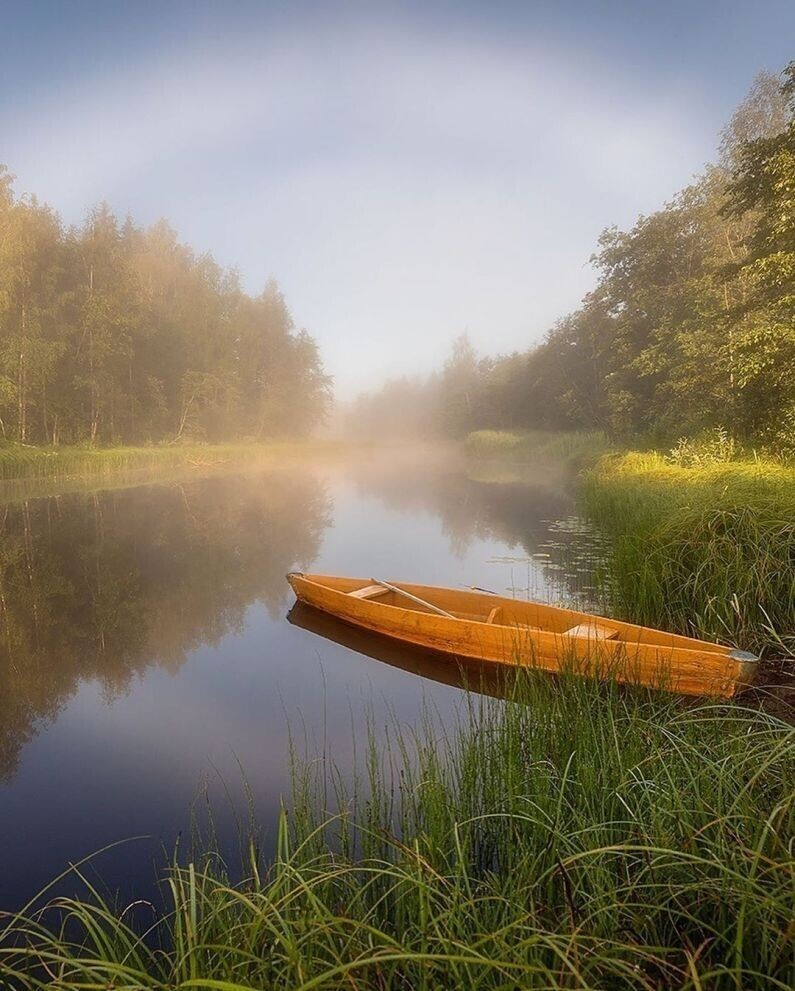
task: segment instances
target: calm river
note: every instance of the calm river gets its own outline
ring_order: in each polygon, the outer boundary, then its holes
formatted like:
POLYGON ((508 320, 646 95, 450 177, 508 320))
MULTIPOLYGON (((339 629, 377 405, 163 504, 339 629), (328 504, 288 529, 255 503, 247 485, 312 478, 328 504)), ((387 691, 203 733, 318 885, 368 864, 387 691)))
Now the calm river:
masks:
POLYGON ((589 602, 600 542, 579 519, 565 479, 547 471, 466 465, 435 453, 409 459, 403 456, 291 462, 275 468, 124 489, 4 502, 0 514, 0 910, 16 908, 70 864, 120 839, 142 837, 101 853, 86 869, 122 898, 152 895, 163 858, 209 801, 222 849, 234 847, 246 809, 247 788, 267 837, 282 796, 290 794, 290 736, 300 752, 328 755, 344 771, 352 765, 355 740, 360 748, 368 723, 415 722, 424 703, 450 719, 463 694, 446 667, 298 609, 283 576, 292 569, 483 588, 553 601, 589 602))

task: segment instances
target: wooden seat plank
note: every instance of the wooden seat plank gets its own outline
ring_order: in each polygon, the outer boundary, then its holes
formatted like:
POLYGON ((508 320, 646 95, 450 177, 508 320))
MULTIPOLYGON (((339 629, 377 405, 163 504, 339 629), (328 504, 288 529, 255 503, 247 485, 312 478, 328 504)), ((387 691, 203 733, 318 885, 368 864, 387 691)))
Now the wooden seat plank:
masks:
POLYGON ((354 598, 364 599, 372 599, 389 593, 389 589, 380 585, 370 585, 363 588, 352 591, 347 594, 354 598))
POLYGON ((619 630, 615 628, 595 623, 582 623, 565 631, 565 636, 577 637, 581 637, 593 639, 604 639, 608 640, 613 639, 618 636, 619 630))

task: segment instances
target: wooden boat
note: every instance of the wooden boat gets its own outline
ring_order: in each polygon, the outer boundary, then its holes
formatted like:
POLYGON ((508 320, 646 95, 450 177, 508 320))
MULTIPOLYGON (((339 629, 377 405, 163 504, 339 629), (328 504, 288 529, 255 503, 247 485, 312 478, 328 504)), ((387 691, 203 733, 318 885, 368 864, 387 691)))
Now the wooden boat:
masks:
POLYGON ((571 671, 581 674, 641 684, 685 694, 730 696, 752 681, 759 661, 755 655, 720 645, 568 609, 494 595, 490 593, 376 580, 292 572, 286 576, 299 601, 354 625, 401 641, 456 657, 474 659, 502 665, 534 667, 553 672, 571 671))

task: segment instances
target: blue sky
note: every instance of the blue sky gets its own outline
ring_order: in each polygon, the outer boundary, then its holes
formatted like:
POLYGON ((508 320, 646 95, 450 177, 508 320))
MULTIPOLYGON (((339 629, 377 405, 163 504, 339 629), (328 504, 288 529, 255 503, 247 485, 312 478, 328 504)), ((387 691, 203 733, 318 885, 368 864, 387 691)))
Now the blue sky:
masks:
POLYGON ((443 360, 453 336, 467 329, 478 348, 489 353, 527 347, 578 301, 594 280, 588 261, 600 230, 657 208, 714 156, 720 130, 760 69, 779 71, 795 54, 795 2, 647 2, 319 3, 169 2, 0 2, 0 158, 17 177, 17 191, 36 193, 74 224, 100 199, 145 225, 165 215, 190 245, 237 269, 248 291, 256 292, 274 275, 285 291, 296 322, 314 333, 343 398, 391 374, 429 370, 443 360))

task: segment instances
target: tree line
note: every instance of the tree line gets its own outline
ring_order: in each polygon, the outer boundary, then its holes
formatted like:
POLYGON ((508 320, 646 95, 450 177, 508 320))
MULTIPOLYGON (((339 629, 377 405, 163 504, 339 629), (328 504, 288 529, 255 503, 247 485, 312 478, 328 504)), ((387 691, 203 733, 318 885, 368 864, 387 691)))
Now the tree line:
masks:
POLYGON ((0 437, 25 443, 138 443, 191 438, 212 441, 237 438, 261 439, 305 435, 323 418, 330 400, 330 378, 325 375, 314 339, 304 329, 297 332, 278 286, 270 281, 260 296, 245 294, 236 273, 222 268, 208 255, 196 255, 163 220, 144 230, 130 219, 120 222, 105 204, 92 210, 81 228, 66 229, 57 213, 33 197, 15 195, 9 170, 0 165, 0 437))
POLYGON ((592 261, 598 273, 597 284, 578 310, 559 321, 539 344, 522 353, 480 358, 465 335, 458 339, 444 368, 427 379, 391 381, 380 392, 359 397, 352 420, 373 426, 382 433, 412 432, 459 435, 478 428, 600 428, 612 436, 644 434, 671 437, 722 427, 736 438, 777 447, 795 447, 795 63, 791 64, 779 78, 763 72, 723 132, 718 161, 656 213, 641 217, 630 231, 609 228, 602 234, 592 261))

